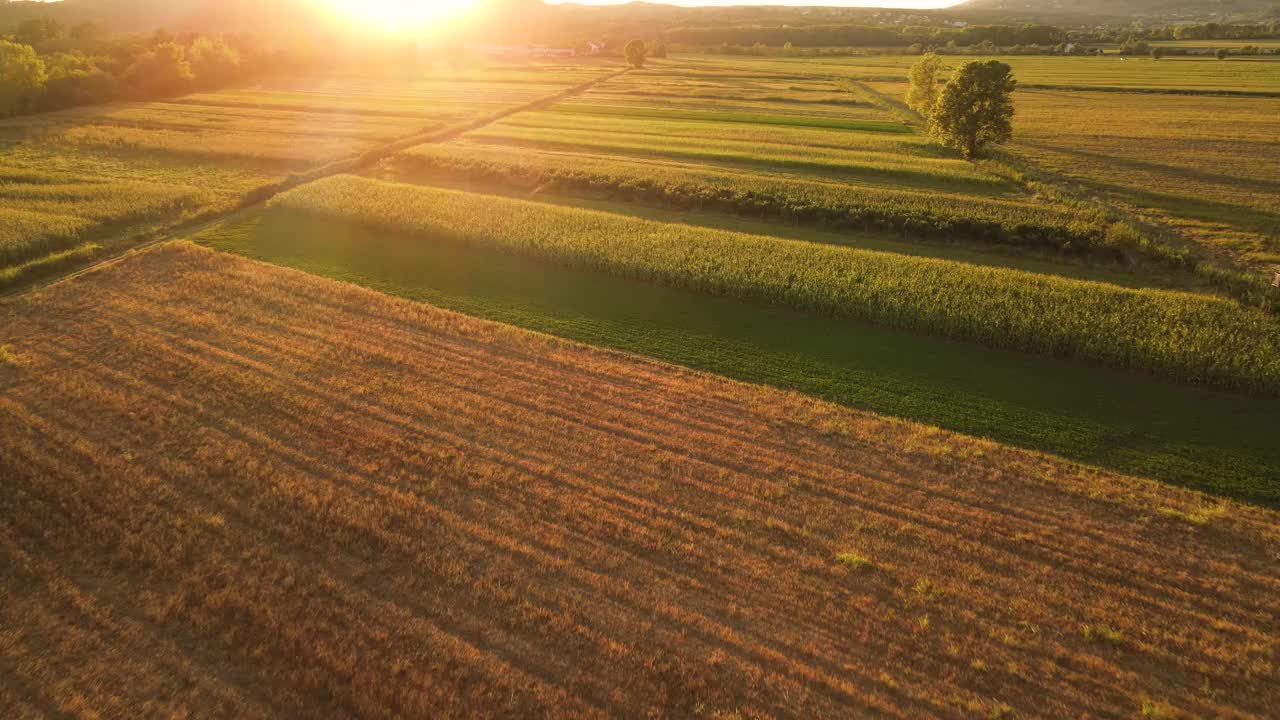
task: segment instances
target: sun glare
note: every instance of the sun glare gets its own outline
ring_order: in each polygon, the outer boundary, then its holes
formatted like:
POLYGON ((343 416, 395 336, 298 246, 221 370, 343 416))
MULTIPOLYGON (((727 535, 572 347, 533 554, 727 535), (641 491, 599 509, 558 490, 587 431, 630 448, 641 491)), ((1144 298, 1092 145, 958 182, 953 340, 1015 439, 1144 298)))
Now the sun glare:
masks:
POLYGON ((340 18, 356 22, 368 27, 390 32, 411 32, 434 28, 459 19, 471 10, 476 0, 326 0, 331 8, 340 18))

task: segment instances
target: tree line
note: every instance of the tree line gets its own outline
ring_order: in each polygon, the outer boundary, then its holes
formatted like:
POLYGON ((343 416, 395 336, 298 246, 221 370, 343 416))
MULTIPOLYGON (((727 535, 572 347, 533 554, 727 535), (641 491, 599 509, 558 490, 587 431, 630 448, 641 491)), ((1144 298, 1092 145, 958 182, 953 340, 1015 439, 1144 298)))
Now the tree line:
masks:
POLYGON ((314 33, 299 37, 276 36, 269 39, 251 34, 208 35, 197 33, 110 33, 91 21, 68 25, 46 18, 25 20, 9 36, 0 36, 0 117, 123 100, 147 100, 223 88, 274 73, 352 72, 356 74, 399 75, 419 73, 424 66, 440 64, 459 69, 475 62, 462 47, 421 48, 412 40, 393 43, 376 39, 314 33))
POLYGON ((50 18, 26 20, 9 38, 0 38, 0 116, 4 116, 119 100, 157 98, 203 89, 216 89, 238 81, 264 68, 271 59, 265 47, 246 37, 217 38, 194 34, 176 37, 162 30, 148 35, 118 35, 106 33, 96 24, 87 22, 67 27, 50 18))
POLYGON ((1111 27, 1068 29, 1045 24, 1006 25, 966 25, 959 23, 921 26, 915 25, 824 24, 796 25, 709 26, 668 29, 658 34, 668 44, 694 47, 727 46, 747 47, 758 46, 782 47, 789 44, 797 48, 833 47, 970 47, 983 46, 1005 48, 1017 46, 1051 48, 1074 44, 1115 44, 1128 41, 1187 40, 1235 40, 1280 38, 1280 19, 1269 23, 1160 26, 1147 28, 1111 27))

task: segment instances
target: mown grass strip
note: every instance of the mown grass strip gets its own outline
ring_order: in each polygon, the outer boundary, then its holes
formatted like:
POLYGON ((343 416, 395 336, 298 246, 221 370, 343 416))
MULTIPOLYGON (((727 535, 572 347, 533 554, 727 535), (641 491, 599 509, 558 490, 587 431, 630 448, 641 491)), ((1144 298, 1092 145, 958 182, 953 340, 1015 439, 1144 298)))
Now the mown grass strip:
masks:
POLYGON ((276 207, 429 237, 441 236, 572 266, 716 294, 779 304, 834 317, 865 321, 1057 357, 1074 357, 1187 381, 1280 393, 1280 325, 1267 315, 1221 298, 1160 290, 1137 290, 1105 284, 966 264, 649 221, 621 215, 347 176, 335 176, 282 195, 272 203, 276 207))
POLYGON ((915 129, 907 125, 890 121, 842 119, 838 118, 739 112, 698 111, 634 106, 597 105, 575 103, 558 105, 555 109, 555 113, 582 115, 619 116, 667 120, 698 121, 760 125, 822 128, 897 134, 913 134, 915 129))
POLYGON ((1280 465, 1280 447, 1272 439, 1277 400, 1170 384, 1141 376, 812 315, 776 306, 763 305, 542 263, 530 258, 454 242, 421 238, 277 210, 205 231, 198 239, 216 248, 494 320, 599 346, 615 348, 752 382, 793 389, 849 405, 1228 496, 1280 507, 1280 486, 1268 479, 1280 465))

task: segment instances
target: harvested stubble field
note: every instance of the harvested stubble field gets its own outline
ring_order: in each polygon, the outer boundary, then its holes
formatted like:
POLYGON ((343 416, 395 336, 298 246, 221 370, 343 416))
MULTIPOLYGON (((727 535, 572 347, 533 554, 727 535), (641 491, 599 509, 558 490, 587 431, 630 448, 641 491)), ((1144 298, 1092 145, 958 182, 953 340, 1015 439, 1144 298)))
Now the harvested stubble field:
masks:
MULTIPOLYGON (((1122 62, 1122 71, 1094 69, 1113 76, 1117 84, 1097 87, 1060 78, 1052 90, 1034 85, 1038 71, 1051 72, 1049 58, 1003 58, 1013 64, 1022 86, 1016 94, 1015 141, 1008 147, 1013 156, 1077 188, 1078 193, 1124 209, 1215 264, 1269 280, 1280 259, 1280 216, 1277 205, 1280 123, 1280 60, 1264 60, 1210 72, 1210 60, 1184 60, 1161 66, 1157 76, 1151 60, 1122 62), (1214 94, 1215 90, 1268 95, 1254 85, 1238 86, 1223 75, 1242 68, 1266 82, 1271 96, 1243 97, 1214 94), (1178 78, 1189 83, 1201 77, 1208 83, 1188 92, 1162 85, 1156 77, 1178 78)), ((905 79, 869 77, 870 68, 848 70, 867 79, 866 86, 886 99, 900 100, 909 89, 905 79)), ((1060 58, 1055 72, 1065 72, 1081 59, 1060 58)))
MULTIPOLYGON (((1210 255, 1266 275, 1280 263, 1280 105, 1280 98, 1165 96, 1157 102, 1142 94, 1025 90, 1018 93, 1018 135, 1012 149, 1040 166, 1068 177, 1102 197, 1134 207, 1173 228, 1210 255), (1092 109, 1107 107, 1107 120, 1100 123, 1092 109)), ((1280 64, 1278 60, 1276 83, 1280 88, 1280 64)))
POLYGON ((1199 716, 1274 717, 1279 708, 1280 519, 1274 513, 1192 494, 768 390, 580 347, 184 245, 168 245, 4 306, 4 353, 0 355, 0 469, 9 480, 0 498, 0 668, 0 706, 7 717, 181 715, 256 717, 692 717, 1050 717, 1199 716))
MULTIPOLYGON (((1022 86, 1140 92, 1280 96, 1280 59, 1235 59, 1220 61, 1211 56, 1154 60, 1148 57, 1109 56, 1098 57, 1000 56, 1000 60, 1011 65, 1022 86)), ((763 72, 782 73, 801 73, 872 80, 903 80, 916 58, 911 56, 887 56, 883 57, 764 59, 714 58, 704 66, 740 66, 746 61, 763 72)), ((947 57, 948 65, 956 65, 976 58, 972 56, 947 57)))

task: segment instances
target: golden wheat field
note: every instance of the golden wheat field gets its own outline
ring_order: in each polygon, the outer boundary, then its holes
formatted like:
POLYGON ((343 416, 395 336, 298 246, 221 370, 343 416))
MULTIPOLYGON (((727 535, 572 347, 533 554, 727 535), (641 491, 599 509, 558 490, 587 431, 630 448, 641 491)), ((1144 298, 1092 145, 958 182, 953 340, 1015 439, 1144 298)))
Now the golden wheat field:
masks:
POLYGON ((0 717, 668 717, 673 718, 1276 717, 1280 712, 1280 518, 1275 513, 766 389, 561 341, 184 244, 168 244, 0 305, 5 331, 0 360, 0 569, 0 717))

